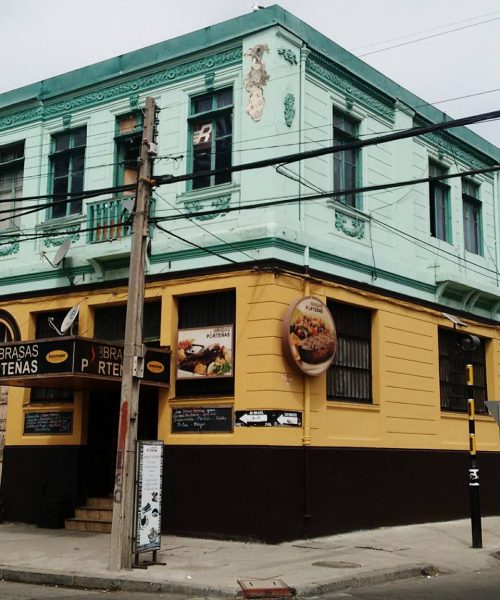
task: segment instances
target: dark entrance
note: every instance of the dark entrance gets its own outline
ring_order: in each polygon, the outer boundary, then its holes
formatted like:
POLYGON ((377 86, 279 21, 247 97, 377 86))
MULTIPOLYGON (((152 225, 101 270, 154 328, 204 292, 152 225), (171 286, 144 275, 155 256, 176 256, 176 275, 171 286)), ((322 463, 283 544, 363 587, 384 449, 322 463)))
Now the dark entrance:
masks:
MULTIPOLYGON (((120 401, 120 391, 93 391, 89 393, 88 424, 86 477, 87 497, 106 497, 112 494, 114 486, 114 481, 120 401)), ((141 388, 139 406, 138 439, 143 440, 157 440, 158 418, 158 390, 154 388, 141 388)))

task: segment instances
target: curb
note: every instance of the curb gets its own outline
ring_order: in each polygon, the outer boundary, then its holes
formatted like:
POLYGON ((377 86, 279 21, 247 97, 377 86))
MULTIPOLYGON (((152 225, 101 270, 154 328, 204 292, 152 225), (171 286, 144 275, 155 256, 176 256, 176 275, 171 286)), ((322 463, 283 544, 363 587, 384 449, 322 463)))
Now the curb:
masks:
POLYGON ((0 580, 20 583, 54 585, 71 588, 81 588, 107 590, 114 591, 118 590, 135 592, 168 593, 182 594, 188 596, 197 596, 233 599, 237 593, 237 589, 217 588, 210 586, 172 582, 153 582, 148 580, 134 579, 129 579, 118 574, 114 576, 87 575, 46 570, 42 571, 18 567, 0 567, 0 580))
POLYGON ((311 584, 297 587, 297 596, 307 598, 311 598, 328 593, 345 590, 351 588, 359 588, 368 585, 378 585, 386 582, 419 577, 423 575, 425 571, 439 573, 438 568, 428 564, 415 564, 413 565, 406 565, 402 567, 377 570, 346 577, 328 582, 317 584, 311 584))
MULTIPOLYGON (((176 582, 154 582, 138 579, 129 579, 118 574, 114 576, 87 575, 46 570, 42 571, 17 567, 0 567, 0 579, 11 582, 52 585, 58 585, 62 587, 128 591, 135 592, 166 593, 173 593, 196 597, 201 596, 205 598, 220 598, 233 599, 237 596, 241 596, 241 591, 236 589, 224 588, 176 582)), ((328 593, 370 585, 376 585, 390 581, 420 577, 425 571, 432 572, 438 572, 437 568, 427 564, 416 564, 394 569, 386 569, 362 573, 322 583, 305 585, 296 587, 298 598, 313 598, 328 593)))

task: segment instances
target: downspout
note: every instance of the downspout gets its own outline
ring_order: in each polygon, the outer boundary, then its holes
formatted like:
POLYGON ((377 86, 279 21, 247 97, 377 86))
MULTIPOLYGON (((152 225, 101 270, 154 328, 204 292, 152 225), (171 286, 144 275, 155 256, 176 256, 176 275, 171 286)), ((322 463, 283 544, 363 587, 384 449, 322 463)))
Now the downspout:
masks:
MULTIPOLYGON (((303 391, 303 405, 304 409, 303 428, 303 435, 302 440, 304 468, 304 533, 306 538, 310 538, 310 521, 311 517, 310 502, 310 458, 311 436, 310 424, 311 406, 311 383, 310 376, 304 374, 303 391)), ((304 270, 305 274, 304 283, 304 296, 310 296, 309 265, 309 248, 307 245, 304 250, 304 270)))
MULTIPOLYGON (((311 517, 310 500, 310 449, 311 445, 310 426, 311 404, 311 387, 310 377, 304 373, 303 394, 303 407, 304 411, 302 444, 303 450, 303 492, 304 512, 303 516, 304 532, 306 538, 310 537, 310 521, 311 517)), ((303 42, 303 44, 300 50, 299 81, 299 152, 302 152, 304 144, 305 114, 305 85, 306 63, 310 51, 303 42)), ((309 247, 307 244, 304 249, 304 296, 310 295, 309 267, 309 247)), ((301 200, 299 203, 299 212, 300 228, 302 235, 305 235, 305 212, 301 200)), ((299 177, 299 199, 302 195, 303 166, 303 161, 299 161, 298 167, 299 177)))

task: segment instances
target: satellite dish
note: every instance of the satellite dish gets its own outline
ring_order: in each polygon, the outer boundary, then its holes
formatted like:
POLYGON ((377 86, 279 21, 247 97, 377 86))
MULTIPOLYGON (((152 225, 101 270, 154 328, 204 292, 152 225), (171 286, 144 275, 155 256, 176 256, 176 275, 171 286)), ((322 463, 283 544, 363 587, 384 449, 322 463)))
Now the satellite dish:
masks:
POLYGON ((69 311, 65 317, 61 325, 60 331, 63 336, 67 331, 67 330, 71 328, 79 312, 79 305, 74 305, 69 311))
POLYGON ((55 256, 54 259, 53 266, 56 267, 63 261, 71 245, 71 241, 68 237, 61 245, 57 251, 55 256))

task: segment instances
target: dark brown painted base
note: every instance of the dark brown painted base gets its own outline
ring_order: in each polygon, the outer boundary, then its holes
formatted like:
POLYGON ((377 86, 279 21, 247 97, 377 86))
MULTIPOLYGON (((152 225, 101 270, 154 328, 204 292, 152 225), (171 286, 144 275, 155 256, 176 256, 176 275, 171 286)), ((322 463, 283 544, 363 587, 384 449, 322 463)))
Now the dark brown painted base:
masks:
MULTIPOLYGON (((406 450, 322 448, 310 448, 308 459, 303 448, 248 447, 167 446, 165 452, 165 509, 163 513, 163 530, 178 535, 255 539, 271 543, 289 540, 385 526, 464 518, 469 516, 468 452, 457 452, 406 450), (305 466, 309 462, 309 475, 305 466)), ((488 453, 479 455, 482 515, 500 514, 500 453, 488 453)))
POLYGON ((4 506, 4 519, 10 521, 32 523, 47 527, 61 527, 65 517, 72 515, 75 506, 79 504, 84 496, 84 492, 81 475, 84 471, 84 448, 79 446, 5 446, 0 499, 4 506))
MULTIPOLYGON (((162 528, 164 532, 189 536, 260 540, 270 543, 376 527, 469 517, 468 453, 410 450, 311 448, 308 453, 302 448, 206 446, 165 446, 162 528)), ((40 524, 40 505, 67 512, 79 504, 84 496, 83 482, 85 449, 77 447, 6 447, 1 492, 7 520, 40 524)), ((500 453, 479 454, 482 515, 500 514, 500 453)))

